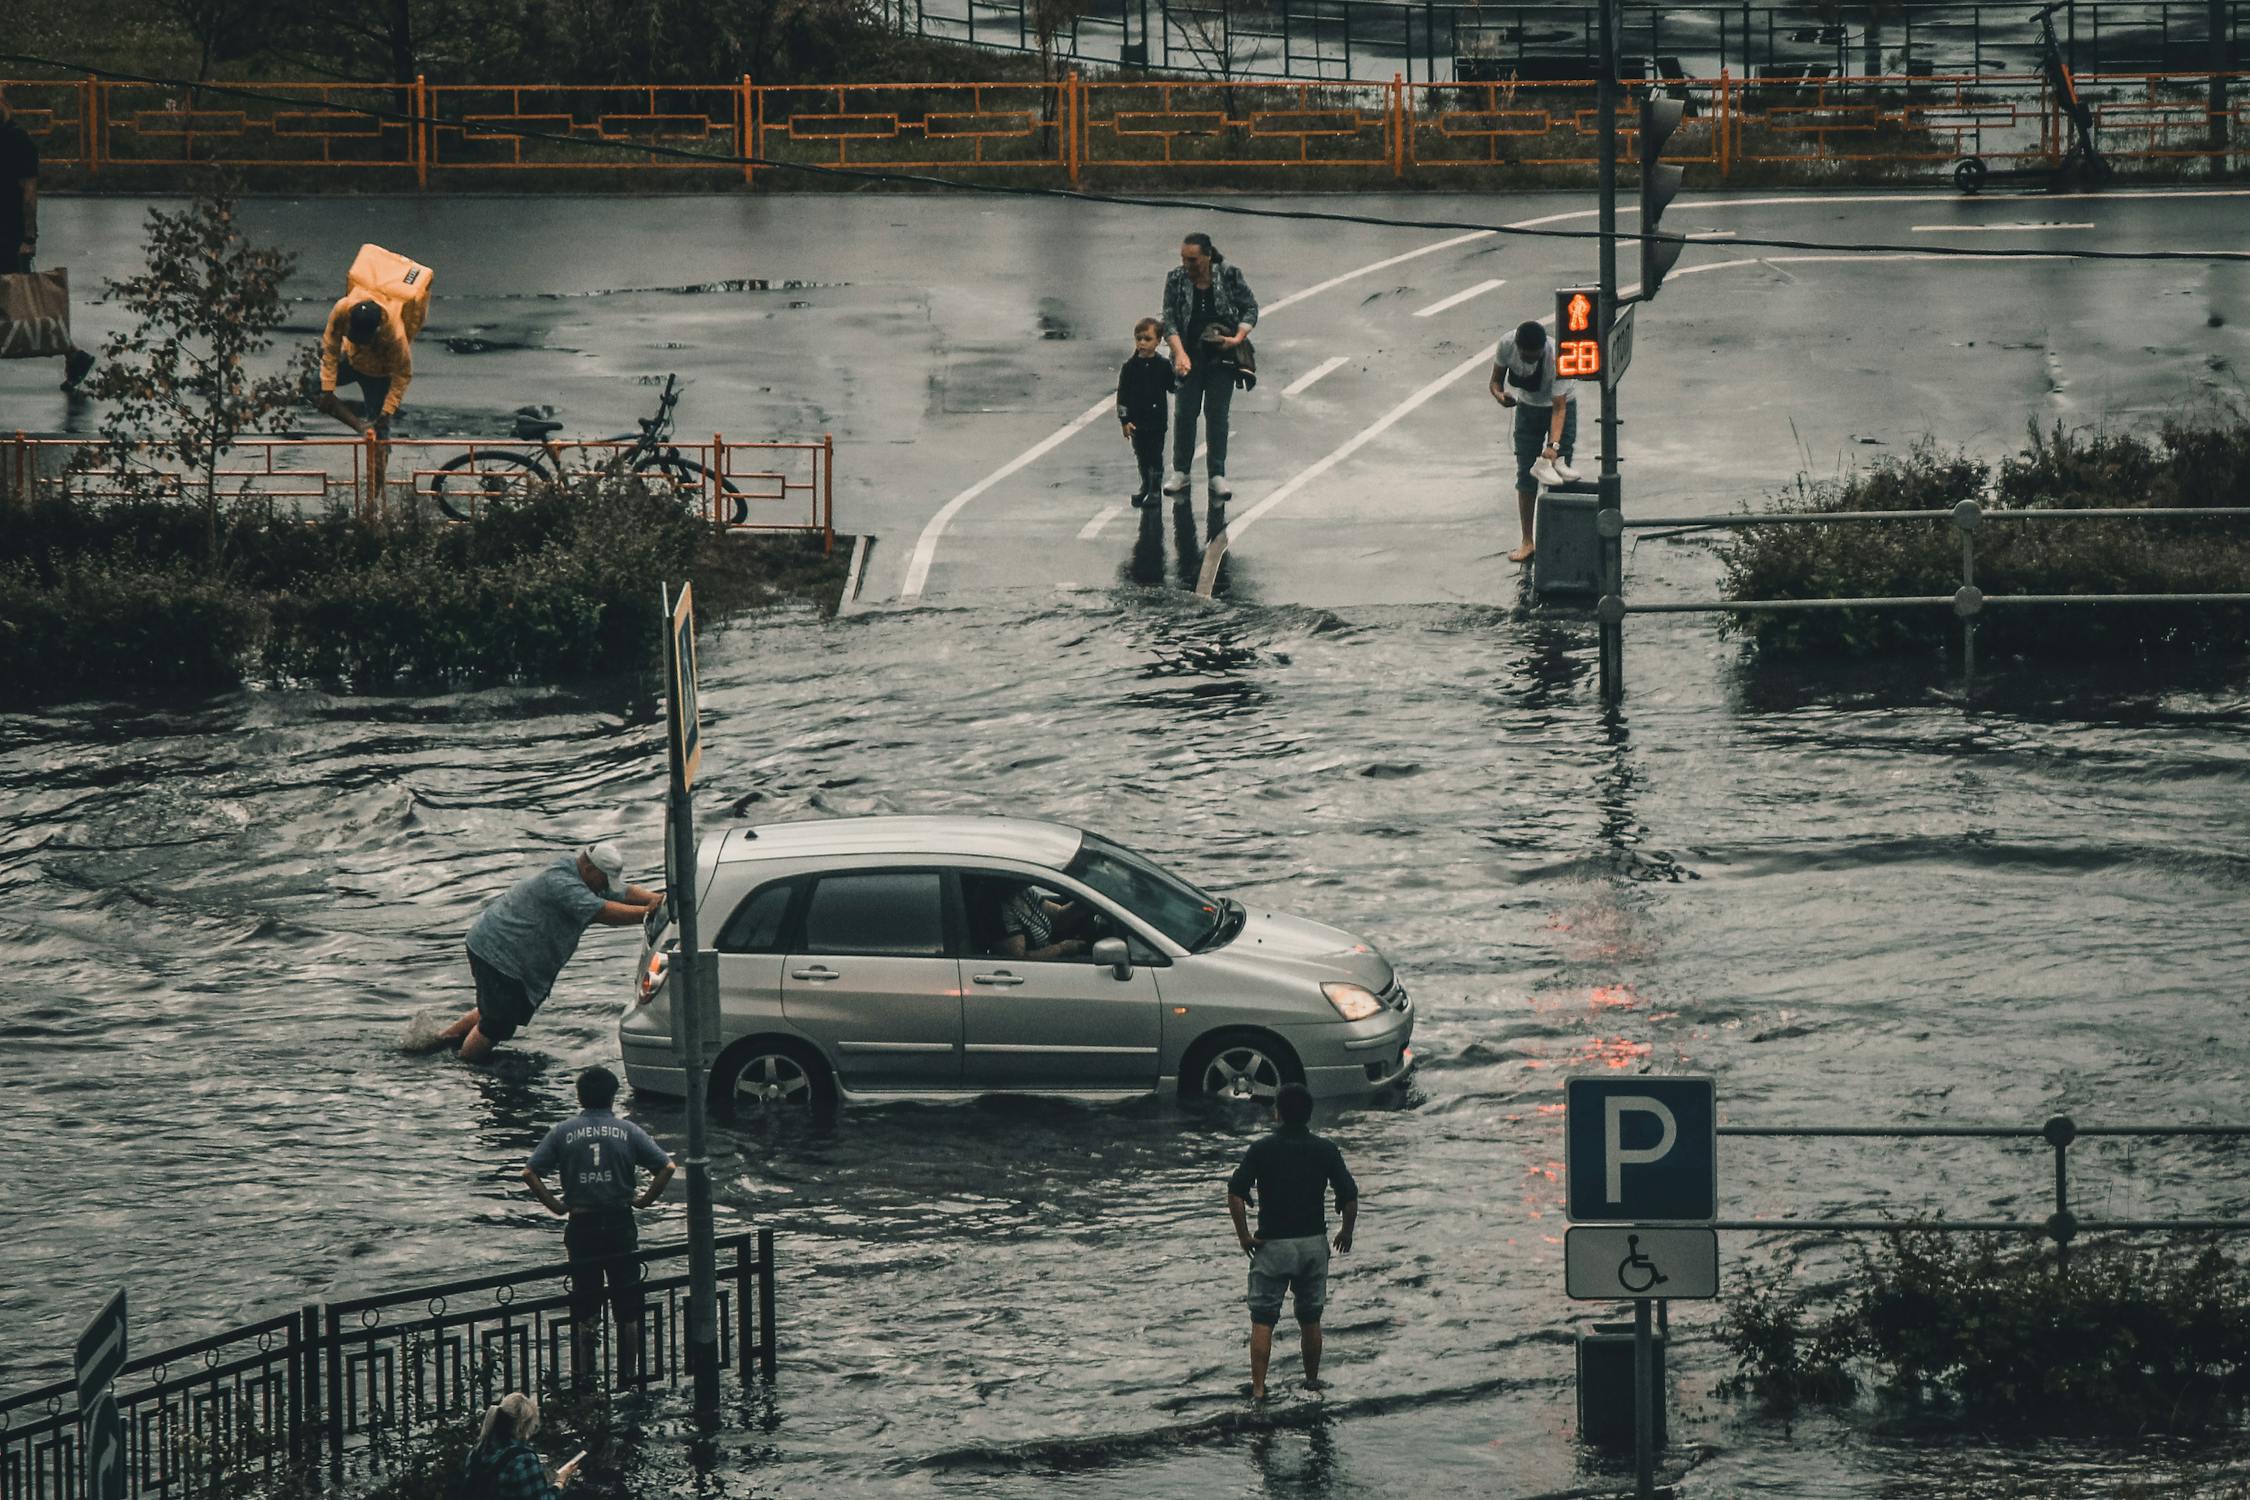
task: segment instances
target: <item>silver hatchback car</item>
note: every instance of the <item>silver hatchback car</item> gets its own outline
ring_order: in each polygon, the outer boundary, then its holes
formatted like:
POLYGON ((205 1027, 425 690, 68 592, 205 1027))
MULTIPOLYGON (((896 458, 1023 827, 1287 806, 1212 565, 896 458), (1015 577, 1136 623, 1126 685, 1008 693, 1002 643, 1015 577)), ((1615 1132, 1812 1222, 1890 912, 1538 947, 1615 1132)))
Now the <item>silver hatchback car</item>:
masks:
MULTIPOLYGON (((852 1098, 1027 1093, 1120 1097, 1176 1088, 1181 1095, 1268 1102, 1285 1081, 1303 1081, 1319 1099, 1361 1097, 1396 1083, 1412 1066, 1413 1007, 1391 964, 1370 945, 1334 928, 1209 895, 1126 847, 1073 827, 1011 818, 883 816, 735 828, 701 840, 696 877, 701 944, 715 952, 720 1032, 710 1086, 715 1113, 737 1117, 852 1098), (1032 949, 1023 933, 1027 907, 1034 932, 1053 941, 1032 949)), ((636 990, 618 1026, 624 1069, 634 1089, 677 1096, 685 1087, 672 1033, 678 932, 667 912, 653 918, 636 990)))

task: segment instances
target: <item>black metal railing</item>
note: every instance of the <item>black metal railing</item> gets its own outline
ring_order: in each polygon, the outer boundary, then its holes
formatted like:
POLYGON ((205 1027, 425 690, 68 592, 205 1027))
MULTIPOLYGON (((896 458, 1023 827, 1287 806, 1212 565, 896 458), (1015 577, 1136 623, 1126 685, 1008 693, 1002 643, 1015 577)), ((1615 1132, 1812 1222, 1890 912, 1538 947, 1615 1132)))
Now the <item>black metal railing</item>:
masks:
MULTIPOLYGON (((570 1311, 567 1263, 546 1265, 307 1307, 130 1360, 115 1384, 127 1436, 127 1494, 134 1497, 215 1496, 269 1488, 292 1474, 342 1476, 355 1457, 461 1420, 510 1390, 551 1393, 582 1385, 678 1385, 687 1374, 685 1243, 637 1251, 645 1303, 638 1360, 624 1360, 607 1310, 583 1340, 570 1311)), ((81 1500, 84 1489, 74 1382, 65 1380, 0 1401, 0 1500, 81 1500)), ((720 1237, 719 1337, 721 1363, 734 1365, 741 1381, 773 1378, 776 1368, 773 1232, 762 1230, 720 1237)))
POLYGON ((1964 1139, 2043 1141, 2052 1152, 2053 1211, 2043 1219, 1962 1219, 1945 1217, 1720 1219, 1714 1227, 1731 1231, 1807 1230, 1828 1233, 2018 1233, 2050 1239, 2066 1264, 2071 1243, 2082 1235, 2098 1233, 2250 1233, 2250 1217, 2080 1218, 2072 1208, 2069 1154, 2074 1145, 2088 1139, 2250 1139, 2250 1125, 2157 1125, 2081 1126, 2067 1115, 2057 1115, 2036 1126, 1940 1125, 1918 1126, 1863 1126, 1719 1125, 1718 1134, 1725 1137, 1858 1138, 1889 1140, 1964 1139))
MULTIPOLYGON (((1237 78, 1380 79, 1399 71, 1409 83, 1587 78, 1596 50, 1595 9, 1589 5, 1547 4, 1493 7, 1466 0, 1093 0, 1048 40, 1053 56, 1068 62, 1237 78)), ((2038 71, 2038 34, 2025 3, 1907 3, 1871 20, 1865 9, 1704 2, 1680 5, 1627 4, 1620 11, 1620 48, 1631 76, 1716 77, 1723 67, 1739 79, 2024 74, 2038 71)), ((2241 68, 2250 32, 2250 3, 2226 0, 2079 0, 2057 22, 2065 61, 2077 72, 2205 72, 2241 68)), ((898 0, 892 13, 899 31, 1005 51, 1039 51, 1036 11, 1026 0, 898 0)))

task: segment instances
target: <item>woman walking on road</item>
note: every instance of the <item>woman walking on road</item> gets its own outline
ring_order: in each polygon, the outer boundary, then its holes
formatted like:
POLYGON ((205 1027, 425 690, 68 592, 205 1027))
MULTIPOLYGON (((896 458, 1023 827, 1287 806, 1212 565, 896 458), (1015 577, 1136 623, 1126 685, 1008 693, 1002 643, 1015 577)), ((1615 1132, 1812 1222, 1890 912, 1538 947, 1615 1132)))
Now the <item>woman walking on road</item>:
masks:
POLYGON ((1207 233, 1186 235, 1181 248, 1181 265, 1167 274, 1163 302, 1165 331, 1179 385, 1176 398, 1172 469, 1163 488, 1185 505, 1200 413, 1208 419, 1207 477, 1210 500, 1221 503, 1232 495, 1226 476, 1230 408, 1238 374, 1234 353, 1246 341, 1258 318, 1258 304, 1243 274, 1218 252, 1207 233))

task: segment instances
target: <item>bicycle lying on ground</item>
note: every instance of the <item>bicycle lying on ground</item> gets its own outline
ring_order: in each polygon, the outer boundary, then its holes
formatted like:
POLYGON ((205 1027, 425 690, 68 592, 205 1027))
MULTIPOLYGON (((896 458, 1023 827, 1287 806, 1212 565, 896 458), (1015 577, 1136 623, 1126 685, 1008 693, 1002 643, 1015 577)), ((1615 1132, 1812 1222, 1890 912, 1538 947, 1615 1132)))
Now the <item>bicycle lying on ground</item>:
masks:
MULTIPOLYGON (((441 513, 452 519, 466 521, 481 498, 500 496, 532 479, 553 482, 566 472, 563 446, 552 438, 565 424, 528 407, 515 412, 516 439, 539 445, 534 449, 479 448, 444 463, 431 478, 430 492, 441 513)), ((629 445, 588 466, 588 472, 663 476, 684 492, 698 494, 712 490, 727 497, 723 524, 740 525, 748 519, 748 502, 733 482, 697 460, 685 456, 669 442, 679 395, 676 375, 668 375, 655 417, 638 419, 639 432, 594 441, 589 446, 597 450, 616 443, 629 445)))

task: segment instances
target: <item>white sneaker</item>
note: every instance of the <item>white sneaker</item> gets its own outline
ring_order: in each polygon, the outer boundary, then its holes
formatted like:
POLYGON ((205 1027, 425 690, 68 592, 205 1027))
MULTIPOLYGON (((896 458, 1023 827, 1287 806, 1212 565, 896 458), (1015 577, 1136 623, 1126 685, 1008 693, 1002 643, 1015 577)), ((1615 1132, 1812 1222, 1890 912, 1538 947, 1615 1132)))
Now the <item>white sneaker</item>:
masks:
POLYGON ((1563 475, 1558 469, 1555 462, 1543 455, 1529 466, 1529 475, 1542 486, 1553 487, 1566 482, 1563 475))
POLYGON ((1551 463, 1553 468, 1565 481, 1572 483, 1583 482, 1583 476, 1577 471, 1565 460, 1559 457, 1551 463))
POLYGON ((1174 495, 1184 494, 1187 490, 1190 482, 1189 477, 1184 471, 1172 470, 1166 475, 1162 488, 1164 493, 1174 495))
POLYGON ((1209 481, 1209 493, 1212 498, 1222 500, 1230 499, 1234 491, 1224 475, 1212 475, 1209 481))

